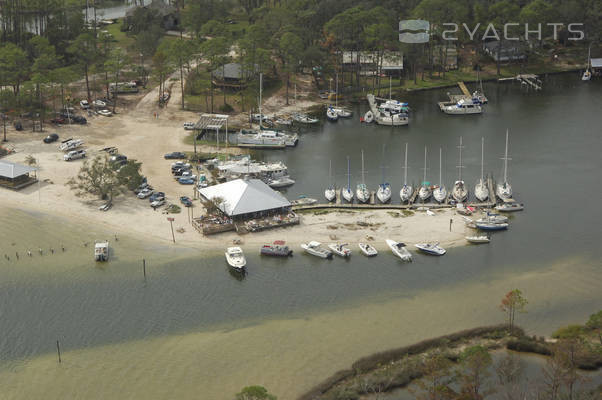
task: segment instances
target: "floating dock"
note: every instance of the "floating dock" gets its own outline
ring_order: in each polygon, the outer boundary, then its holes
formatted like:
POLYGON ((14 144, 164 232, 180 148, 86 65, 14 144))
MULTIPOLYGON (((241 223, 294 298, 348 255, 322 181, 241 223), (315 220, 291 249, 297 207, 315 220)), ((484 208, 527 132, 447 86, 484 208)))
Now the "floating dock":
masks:
POLYGON ((498 82, 511 81, 517 81, 521 83, 521 85, 525 85, 532 88, 536 90, 542 90, 542 82, 537 75, 533 74, 520 74, 516 76, 508 78, 502 78, 498 79, 498 82))

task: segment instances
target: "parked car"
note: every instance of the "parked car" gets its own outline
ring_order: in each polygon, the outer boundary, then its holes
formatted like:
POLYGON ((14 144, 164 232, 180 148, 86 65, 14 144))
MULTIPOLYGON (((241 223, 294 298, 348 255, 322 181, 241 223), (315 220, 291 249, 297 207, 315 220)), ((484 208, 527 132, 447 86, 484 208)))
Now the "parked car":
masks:
POLYGON ((108 117, 112 116, 112 112, 110 110, 106 109, 102 109, 97 111, 97 113, 100 115, 108 117))
POLYGON ((192 201, 189 197, 185 196, 181 196, 183 197, 180 197, 180 201, 184 206, 188 207, 192 206, 192 201))
POLYGON ((185 122, 183 125, 184 129, 187 130, 194 130, 195 124, 196 123, 190 122, 185 122))
POLYGON ((143 188, 137 195, 137 197, 140 199, 144 199, 151 196, 153 193, 153 191, 148 188, 143 188))
POLYGON ((67 152, 69 153, 64 154, 64 160, 66 161, 70 161, 86 157, 86 150, 81 149, 79 150, 75 150, 67 152))
POLYGON ((182 167, 184 168, 179 168, 172 171, 173 174, 176 179, 179 177, 183 177, 186 172, 190 172, 190 170, 186 168, 182 167))
POLYGON ((194 184, 195 180, 193 178, 187 177, 182 177, 178 179, 179 184, 190 185, 194 184))
POLYGON ((72 116, 71 119, 75 122, 79 124, 87 124, 87 122, 86 118, 82 116, 79 116, 75 115, 77 116, 72 116))
POLYGON ((165 199, 161 199, 150 202, 150 206, 154 209, 157 208, 165 204, 165 199))
POLYGON ((172 152, 164 155, 164 158, 167 159, 186 159, 186 157, 185 153, 181 152, 172 152))
POLYGON ((14 126, 17 131, 22 131, 23 129, 22 123, 19 121, 18 121, 14 123, 14 126))
POLYGON ((165 193, 163 192, 155 192, 149 197, 149 201, 152 202, 158 200, 165 200, 165 193))
POLYGON ((96 107, 103 108, 107 106, 106 102, 105 102, 101 100, 97 99, 92 102, 92 104, 96 107))
POLYGON ((45 143, 51 143, 56 141, 59 139, 59 135, 55 133, 53 133, 44 138, 43 141, 45 143))
POLYGON ((89 109, 90 105, 88 101, 84 99, 85 100, 81 100, 79 104, 82 109, 89 109))
POLYGON ((68 121, 66 119, 60 116, 58 116, 50 120, 51 123, 56 124, 64 124, 68 121))
POLYGON ((172 170, 178 168, 187 167, 185 168, 190 168, 192 164, 181 161, 177 161, 171 164, 171 166, 172 170))
POLYGON ((127 156, 119 154, 114 154, 116 155, 111 156, 109 160, 112 163, 118 163, 116 162, 126 161, 127 163, 127 156))
POLYGON ((196 178, 197 176, 193 174, 191 170, 185 170, 181 172, 181 177, 191 178, 196 180, 196 178))

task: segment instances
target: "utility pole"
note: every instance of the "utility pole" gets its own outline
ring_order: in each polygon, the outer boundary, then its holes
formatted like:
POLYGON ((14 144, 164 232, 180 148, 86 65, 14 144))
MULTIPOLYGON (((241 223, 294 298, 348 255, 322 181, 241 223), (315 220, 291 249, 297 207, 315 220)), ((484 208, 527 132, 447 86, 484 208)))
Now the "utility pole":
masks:
POLYGON ((173 228, 173 224, 174 218, 172 217, 167 217, 167 219, 170 223, 172 236, 173 241, 175 244, 175 237, 173 228))

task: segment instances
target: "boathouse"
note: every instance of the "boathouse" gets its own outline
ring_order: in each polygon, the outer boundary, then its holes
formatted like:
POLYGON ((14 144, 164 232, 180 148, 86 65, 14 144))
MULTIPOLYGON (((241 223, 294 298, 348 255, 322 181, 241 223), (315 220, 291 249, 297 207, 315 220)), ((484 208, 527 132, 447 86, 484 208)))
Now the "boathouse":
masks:
POLYGON ((38 181, 36 178, 29 175, 32 172, 37 170, 36 168, 25 165, 4 161, 0 161, 0 186, 14 190, 18 190, 38 181))
POLYGON ((238 219, 247 219, 260 217, 268 215, 287 213, 290 211, 291 204, 283 195, 269 187, 266 183, 258 179, 237 179, 228 182, 199 189, 198 191, 203 201, 214 201, 217 208, 225 215, 231 218, 238 219))

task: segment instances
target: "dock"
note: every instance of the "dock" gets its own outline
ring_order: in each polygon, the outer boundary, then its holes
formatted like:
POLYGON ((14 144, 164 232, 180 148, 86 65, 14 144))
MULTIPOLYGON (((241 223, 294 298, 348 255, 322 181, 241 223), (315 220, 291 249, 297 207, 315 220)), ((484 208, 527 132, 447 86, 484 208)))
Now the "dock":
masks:
POLYGON ((542 82, 537 75, 533 74, 520 74, 514 77, 504 78, 498 79, 498 82, 511 81, 517 81, 521 83, 521 85, 525 85, 532 88, 536 90, 542 90, 542 82))
POLYGON ((458 85, 464 96, 471 97, 472 97, 471 93, 469 91, 464 83, 465 82, 460 81, 459 83, 458 81, 458 85))

